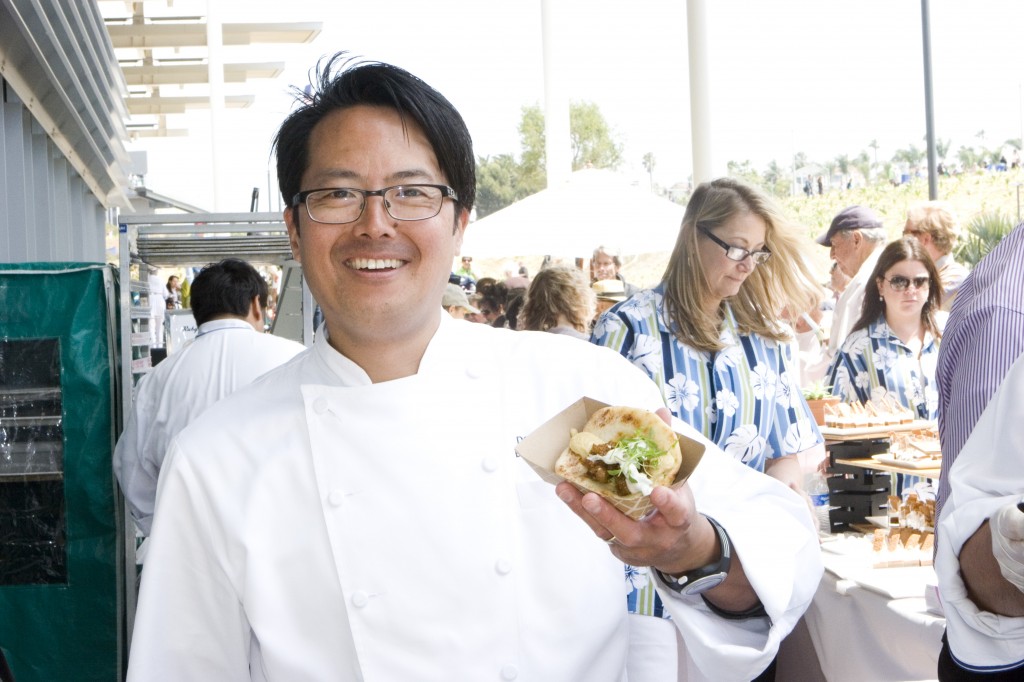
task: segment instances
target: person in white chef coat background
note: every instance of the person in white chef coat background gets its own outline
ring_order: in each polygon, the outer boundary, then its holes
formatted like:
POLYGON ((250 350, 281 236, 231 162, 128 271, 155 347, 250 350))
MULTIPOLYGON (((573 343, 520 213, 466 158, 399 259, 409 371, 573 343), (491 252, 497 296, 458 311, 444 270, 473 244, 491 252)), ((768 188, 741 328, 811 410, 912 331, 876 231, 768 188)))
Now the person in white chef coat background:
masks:
POLYGON ((689 482, 678 489, 656 487, 650 496, 658 513, 636 522, 595 494, 582 495, 566 482, 553 489, 515 454, 515 442, 582 396, 667 413, 656 386, 617 353, 562 337, 463 324, 442 313, 441 300, 474 203, 475 171, 471 138, 460 115, 441 94, 399 67, 349 58, 342 53, 321 64, 312 94, 283 123, 274 142, 291 246, 325 318, 312 349, 215 406, 172 441, 161 475, 149 559, 142 583, 130 657, 128 680, 623 680, 630 637, 622 585, 622 563, 656 567, 656 579, 684 648, 660 653, 662 679, 750 680, 765 668, 812 598, 822 572, 817 537, 803 501, 786 487, 732 460, 695 432, 708 449, 689 482), (451 429, 452 403, 460 404, 459 429, 451 429))

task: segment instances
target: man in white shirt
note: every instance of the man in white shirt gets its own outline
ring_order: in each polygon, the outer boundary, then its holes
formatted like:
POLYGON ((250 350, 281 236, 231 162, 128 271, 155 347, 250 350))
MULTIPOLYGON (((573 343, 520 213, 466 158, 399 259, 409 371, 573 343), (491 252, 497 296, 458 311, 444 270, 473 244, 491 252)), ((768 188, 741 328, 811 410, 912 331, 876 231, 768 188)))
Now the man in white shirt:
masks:
MULTIPOLYGON (((583 395, 614 404, 665 410, 658 387, 619 354, 557 335, 521 332, 453 321, 440 304, 476 195, 472 141, 461 115, 439 92, 399 67, 350 59, 340 54, 321 66, 315 92, 285 120, 275 140, 279 176, 292 248, 325 319, 312 349, 213 407, 173 440, 160 484, 149 562, 143 575, 128 680, 624 680, 629 637, 622 564, 650 566, 683 642, 688 679, 749 680, 763 671, 813 596, 823 570, 816 536, 804 502, 784 486, 740 464, 694 433, 707 450, 688 482, 677 489, 657 486, 650 497, 658 513, 636 522, 593 493, 584 496, 567 482, 553 488, 515 453, 516 442, 583 395)), ((671 668, 660 679, 676 679, 675 630, 669 630, 671 668)))
POLYGON ((1024 675, 1024 428, 1024 354, 1018 358, 985 409, 949 471, 950 492, 939 517, 935 563, 947 625, 948 647, 943 650, 939 666, 939 680, 1020 680, 1024 675))
POLYGON ((861 315, 866 284, 887 241, 887 235, 881 219, 876 212, 866 206, 854 205, 844 209, 837 214, 827 230, 816 240, 819 244, 830 247, 830 256, 851 279, 836 301, 832 317, 828 344, 820 348, 820 353, 816 358, 810 349, 817 345, 811 338, 815 335, 815 331, 804 331, 797 334, 804 364, 800 375, 808 383, 823 379, 833 358, 861 315))
POLYGON ((137 526, 143 535, 150 535, 158 478, 169 441, 212 404, 304 350, 302 344, 263 333, 264 310, 268 297, 268 288, 261 275, 248 263, 234 258, 207 266, 195 279, 192 286, 192 309, 198 328, 195 340, 162 362, 140 380, 128 419, 113 455, 114 470, 137 526))

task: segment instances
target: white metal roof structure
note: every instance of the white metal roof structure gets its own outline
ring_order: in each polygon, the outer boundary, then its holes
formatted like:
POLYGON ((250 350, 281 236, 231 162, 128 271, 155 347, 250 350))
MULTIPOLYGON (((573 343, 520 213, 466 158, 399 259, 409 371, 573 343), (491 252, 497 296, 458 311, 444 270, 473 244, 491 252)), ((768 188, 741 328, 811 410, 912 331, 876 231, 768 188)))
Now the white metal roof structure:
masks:
MULTIPOLYGON (((205 16, 159 16, 158 9, 174 9, 173 0, 0 0, 0 150, 7 170, 0 177, 0 262, 105 260, 105 228, 118 222, 114 215, 119 210, 130 211, 136 195, 126 143, 135 136, 188 134, 169 125, 169 115, 210 104, 205 16)), ((320 32, 319 22, 223 24, 221 34, 226 55, 232 45, 259 43, 279 44, 312 41, 320 32)), ((223 63, 223 82, 238 84, 253 78, 275 78, 283 72, 284 63, 262 61, 258 63, 223 63)), ((226 94, 223 106, 249 106, 252 94, 226 94)))

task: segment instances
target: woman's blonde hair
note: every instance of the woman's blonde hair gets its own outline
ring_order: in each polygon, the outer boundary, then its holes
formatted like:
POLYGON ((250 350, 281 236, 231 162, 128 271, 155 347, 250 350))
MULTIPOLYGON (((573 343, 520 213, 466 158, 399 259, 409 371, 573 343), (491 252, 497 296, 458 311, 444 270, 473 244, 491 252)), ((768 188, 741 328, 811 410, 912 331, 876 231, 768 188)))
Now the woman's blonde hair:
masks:
POLYGON ((712 293, 700 257, 697 240, 702 236, 698 228, 713 231, 737 215, 752 213, 763 219, 766 225, 765 246, 772 254, 767 261, 755 267, 730 302, 740 334, 756 334, 778 341, 787 341, 791 334, 781 319, 781 310, 808 311, 818 305, 824 296, 805 250, 808 240, 782 213, 772 200, 760 190, 734 178, 724 177, 699 185, 688 202, 678 237, 662 280, 665 292, 664 302, 670 330, 684 344, 703 351, 718 351, 724 347, 719 339, 723 310, 721 306, 715 315, 707 312, 703 303, 712 293))
POLYGON ((583 271, 568 265, 556 264, 539 271, 531 282, 526 294, 526 298, 518 317, 518 328, 526 330, 546 331, 558 325, 560 313, 578 331, 588 334, 596 309, 596 297, 583 271))

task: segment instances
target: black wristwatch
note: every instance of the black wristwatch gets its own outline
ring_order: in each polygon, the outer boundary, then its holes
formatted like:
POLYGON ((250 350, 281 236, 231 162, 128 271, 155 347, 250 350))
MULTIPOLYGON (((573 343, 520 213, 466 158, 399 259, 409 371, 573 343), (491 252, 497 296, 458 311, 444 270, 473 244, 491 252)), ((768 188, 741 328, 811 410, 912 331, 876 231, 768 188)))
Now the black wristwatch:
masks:
POLYGON ((721 554, 718 559, 706 565, 692 570, 679 577, 668 576, 660 571, 656 571, 669 588, 684 595, 688 596, 701 594, 721 584, 727 577, 731 562, 731 545, 727 531, 714 519, 705 515, 717 533, 721 548, 721 554))

